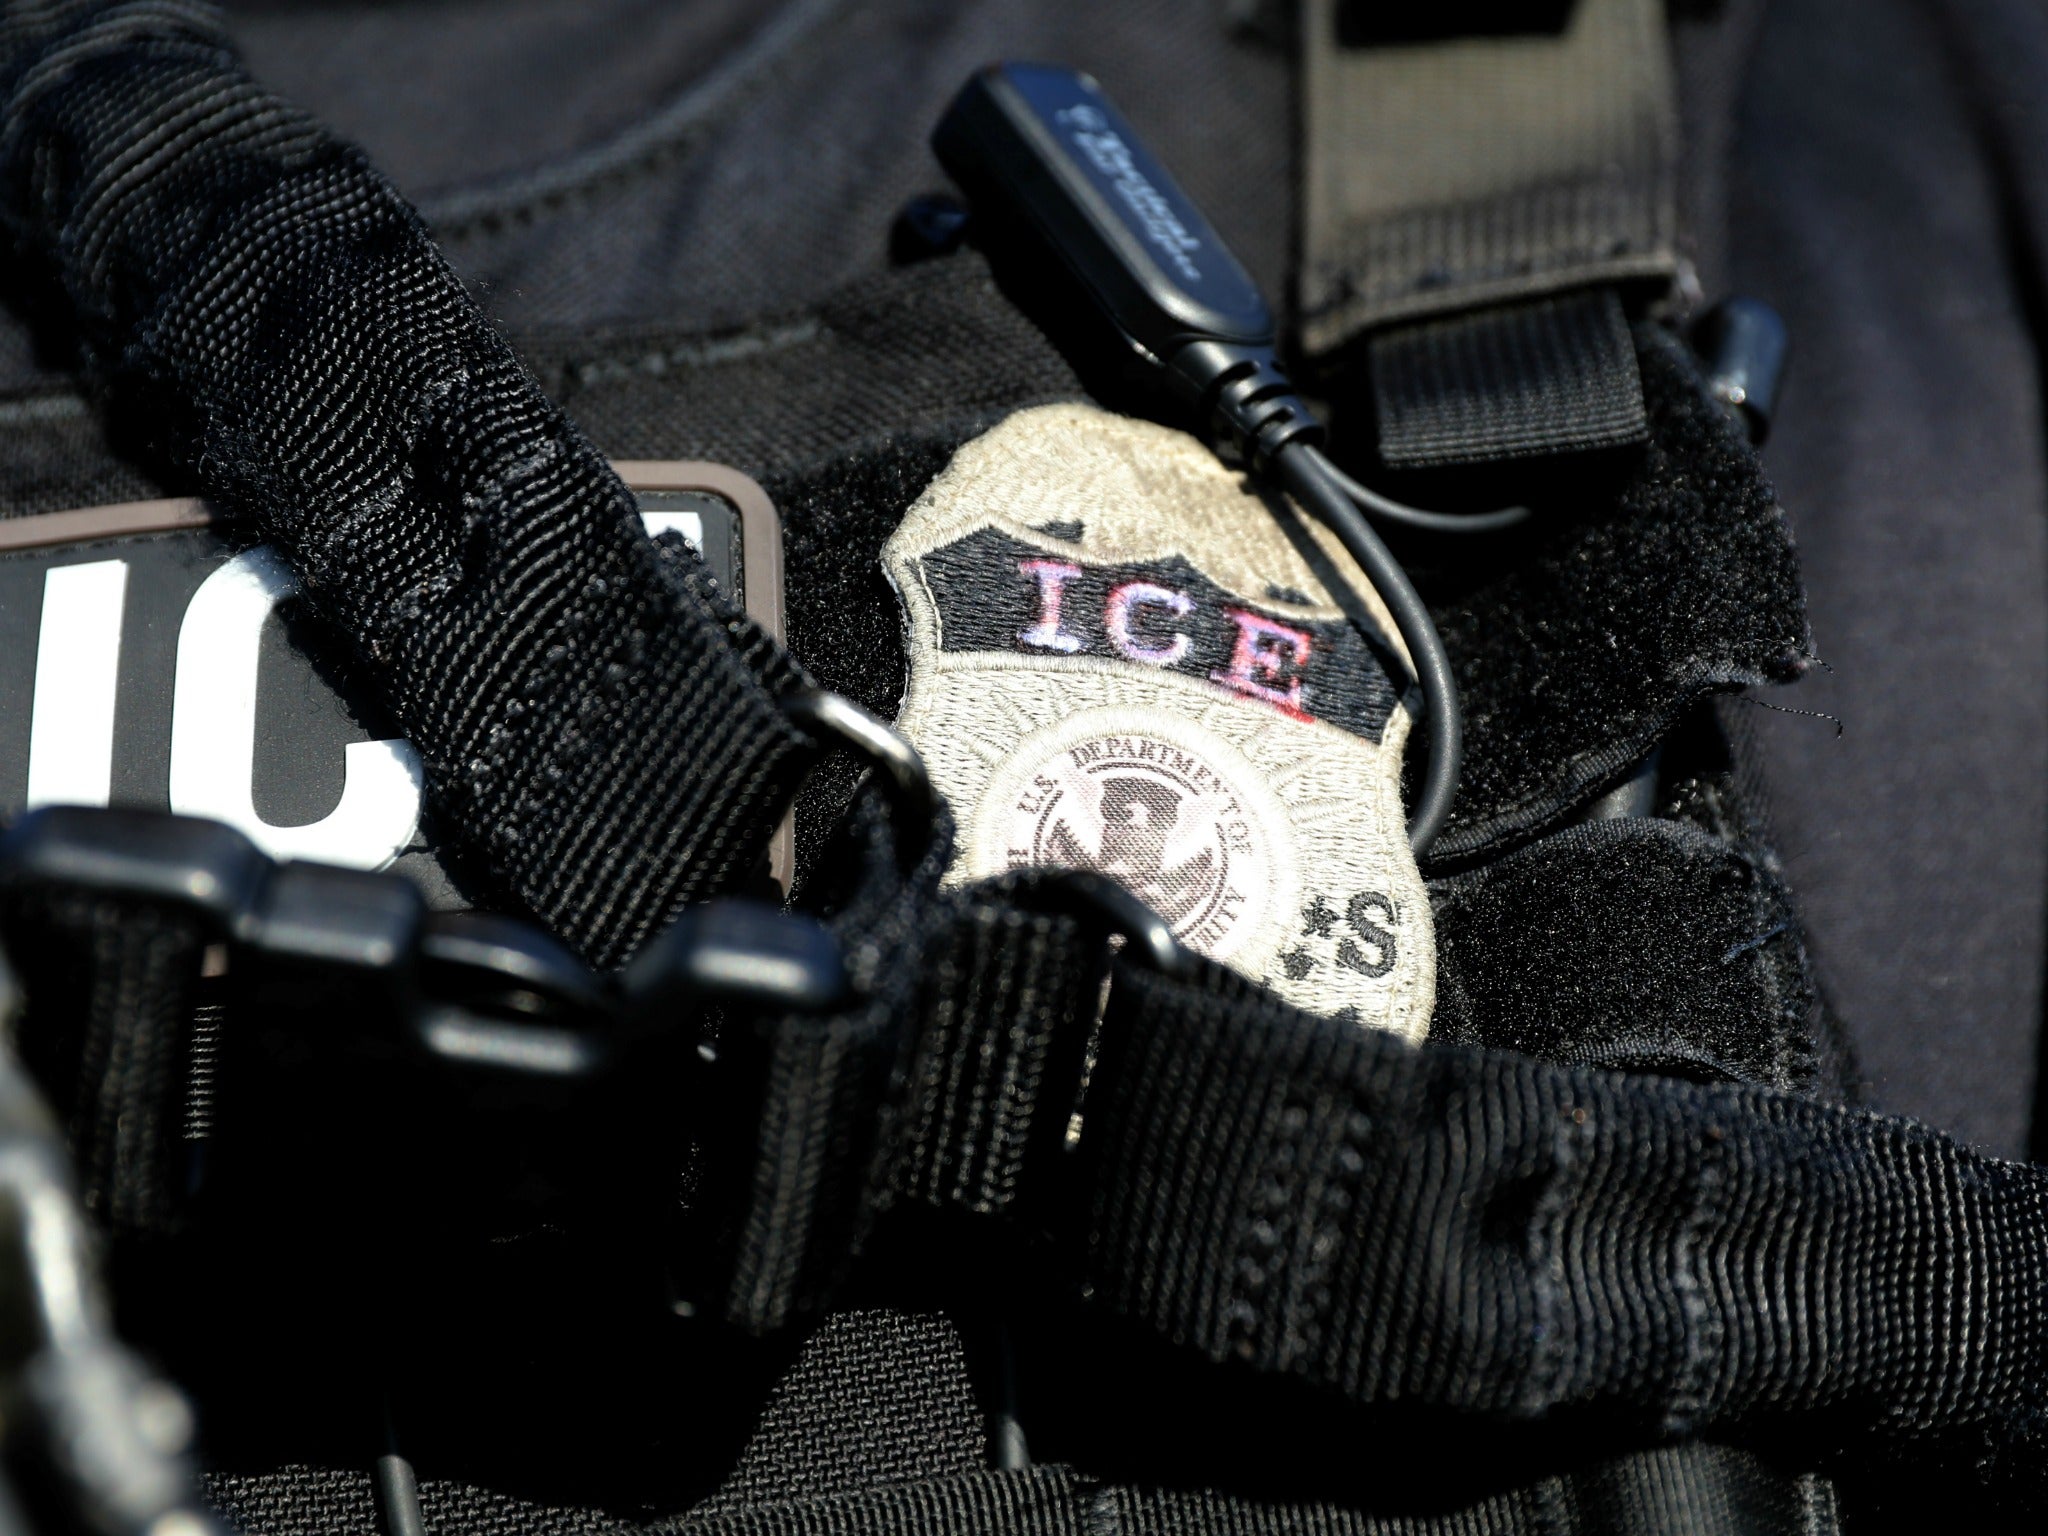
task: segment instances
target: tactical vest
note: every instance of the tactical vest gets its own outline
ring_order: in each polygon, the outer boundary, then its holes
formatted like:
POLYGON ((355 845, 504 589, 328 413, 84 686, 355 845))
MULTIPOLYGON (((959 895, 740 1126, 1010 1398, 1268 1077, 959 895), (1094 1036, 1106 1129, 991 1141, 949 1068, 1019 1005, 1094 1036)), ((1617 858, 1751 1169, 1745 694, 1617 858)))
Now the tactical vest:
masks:
MULTIPOLYGON (((2039 1517, 2048 1487, 2048 1183, 2034 1167, 1862 1104, 1849 1033, 1826 1004, 1760 790, 1801 753, 1761 739, 1746 691, 1802 680, 1817 664, 1788 520, 1758 458, 1783 351, 1768 311, 1729 303, 1729 104, 1761 7, 1576 0, 1388 18, 1372 6, 841 5, 517 8, 489 27, 451 7, 221 16, 186 0, 63 0, 0 10, 0 189, 20 331, 0 404, 0 688, 0 924, 13 1055, 0 1072, 8 1477, 0 1525, 109 1531, 1410 1533, 1813 1532, 2039 1517), (1128 362, 1069 333, 1059 275, 1006 258, 984 194, 958 201, 926 140, 963 81, 991 57, 1051 57, 1094 71, 1284 311, 1294 384, 1324 418, 1335 471, 1445 518, 1387 532, 1440 634, 1465 726, 1458 797, 1418 857, 1403 832, 1436 740, 1400 608, 1271 471, 1275 450, 1133 393, 1128 362), (555 60, 535 115, 498 88, 496 44, 555 60), (461 166, 433 161, 435 114, 491 112, 461 166), (367 152, 258 81, 266 58, 363 138, 367 152)), ((1114 120, 1063 106, 1097 191, 1192 286, 1213 256, 1114 120)), ((1955 24, 1980 74, 2048 52, 2019 9, 1955 24)))

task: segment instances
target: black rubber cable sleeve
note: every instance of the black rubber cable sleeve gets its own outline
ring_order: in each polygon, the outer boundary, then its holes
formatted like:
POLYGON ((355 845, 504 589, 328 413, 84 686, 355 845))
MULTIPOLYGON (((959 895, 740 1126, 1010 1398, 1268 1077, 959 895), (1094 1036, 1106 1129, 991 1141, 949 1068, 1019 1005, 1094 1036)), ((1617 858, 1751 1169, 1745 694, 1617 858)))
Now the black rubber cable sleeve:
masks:
POLYGON ((1273 468, 1283 487, 1308 513, 1331 529, 1377 590, 1407 648, 1423 694, 1429 756, 1423 787, 1409 818, 1410 845, 1419 858, 1425 854, 1450 814, 1462 769, 1462 725, 1451 663, 1425 604, 1400 565, 1344 489, 1324 470, 1319 452, 1304 444, 1289 444, 1273 458, 1273 468))

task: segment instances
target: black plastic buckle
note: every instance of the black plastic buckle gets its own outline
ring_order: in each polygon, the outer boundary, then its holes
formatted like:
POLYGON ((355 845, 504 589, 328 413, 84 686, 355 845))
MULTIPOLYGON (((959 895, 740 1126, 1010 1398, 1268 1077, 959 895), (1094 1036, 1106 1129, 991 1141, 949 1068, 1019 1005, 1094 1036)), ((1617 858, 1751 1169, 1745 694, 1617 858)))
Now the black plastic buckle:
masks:
POLYGON ((54 807, 25 814, 0 839, 0 888, 14 894, 35 887, 115 895, 196 914, 208 929, 223 938, 231 937, 255 905, 270 863, 243 835, 213 823, 141 811, 54 807))
MULTIPOLYGON (((221 825, 137 810, 50 808, 24 817, 0 838, 0 890, 17 910, 46 913, 57 894, 86 898, 73 907, 179 914, 201 936, 209 994, 222 1004, 202 1139, 166 1147, 166 1157, 192 1155, 185 1215, 217 1231, 252 1221, 291 1232, 304 1252, 353 1249, 355 1267, 389 1262, 375 1256, 542 1231, 589 1234, 603 1251, 669 1259, 679 1179, 718 1165, 703 1149, 728 1147, 734 1177, 746 1175, 771 1035, 749 1021, 835 1013, 859 1002, 836 936, 812 917, 736 900, 689 908, 617 977, 600 977, 538 928, 513 918, 432 912, 403 876, 271 861, 240 833, 221 825)), ((906 871, 926 859, 938 815, 930 779, 915 751, 890 727, 837 696, 801 692, 786 701, 791 719, 821 742, 855 750, 879 771, 899 860, 906 871)), ((60 977, 68 987, 90 974, 82 962, 60 977)), ((10 946, 28 933, 0 917, 10 946)), ((715 1244, 690 1261, 716 1266, 715 1244)), ((722 1192, 699 1190, 707 1210, 722 1192)), ((176 1048, 191 1049, 189 1020, 176 1048)))
POLYGON ((851 990, 835 938, 813 919, 745 902, 695 907, 655 939, 623 979, 600 978, 540 929, 512 918, 430 912, 404 877, 269 860, 238 832, 215 824, 143 811, 54 808, 27 815, 0 840, 0 890, 22 900, 68 893, 190 915, 212 947, 225 1005, 202 1201, 219 1220, 260 1211, 267 1223, 298 1210, 315 1226, 336 1223, 443 1236, 501 1236, 539 1226, 662 1229, 685 1139, 677 1128, 689 1078, 707 1073, 700 1020, 712 1008, 804 1013, 837 1005, 851 990))

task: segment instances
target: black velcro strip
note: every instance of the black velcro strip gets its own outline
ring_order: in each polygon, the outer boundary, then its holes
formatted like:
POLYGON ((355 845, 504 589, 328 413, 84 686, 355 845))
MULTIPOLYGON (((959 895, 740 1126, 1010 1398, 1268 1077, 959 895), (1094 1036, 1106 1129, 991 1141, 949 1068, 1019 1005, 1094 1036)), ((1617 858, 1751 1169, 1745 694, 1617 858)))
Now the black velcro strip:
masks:
POLYGON ((1784 517, 1741 428, 1708 393, 1683 342, 1657 325, 1637 330, 1637 357, 1650 410, 1651 435, 1615 496, 1594 495, 1543 515, 1523 550, 1434 614, 1457 673, 1467 732, 1466 771, 1452 819, 1431 852, 1432 872, 1466 864, 1556 826, 1635 766, 1699 696, 1742 686, 1794 681, 1811 662, 1795 552, 1784 517))
POLYGON ((1610 449, 1642 442, 1648 435, 1648 421, 1633 340, 1618 292, 1605 287, 1526 304, 1491 309, 1386 331, 1370 341, 1369 369, 1378 411, 1380 459, 1391 469, 1421 469, 1497 462, 1610 449))
POLYGON ((1575 826, 1437 888, 1438 993, 1431 1038, 1597 1067, 1812 1091, 1818 1069, 1807 1027, 1815 993, 1785 892, 1773 873, 1748 852, 1696 828, 1652 817, 1627 817, 1575 826))

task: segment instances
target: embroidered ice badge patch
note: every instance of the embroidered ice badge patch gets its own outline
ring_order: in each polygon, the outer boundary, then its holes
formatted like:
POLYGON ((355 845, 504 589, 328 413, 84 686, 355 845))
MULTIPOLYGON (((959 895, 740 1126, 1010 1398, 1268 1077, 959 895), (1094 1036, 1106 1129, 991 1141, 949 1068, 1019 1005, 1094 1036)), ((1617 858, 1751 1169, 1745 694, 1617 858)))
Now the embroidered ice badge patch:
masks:
POLYGON ((1334 540, 1280 503, 1269 504, 1187 435, 1077 404, 1022 411, 966 446, 909 512, 883 553, 908 614, 910 675, 899 726, 918 747, 961 822, 958 881, 1037 864, 1097 869, 1124 882, 1167 919, 1183 942, 1266 983, 1298 1004, 1419 1038, 1433 1006, 1434 944, 1428 901, 1405 836, 1399 769, 1412 718, 1400 694, 1410 675, 1390 618, 1334 540), (1365 606, 1357 616, 1339 610, 1328 577, 1341 569, 1365 606))

